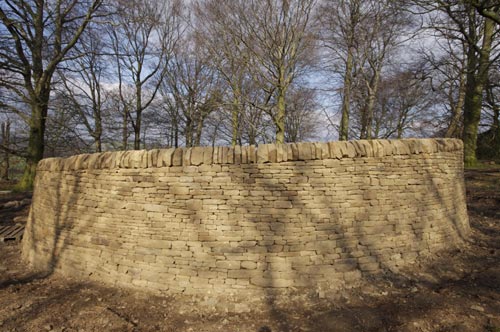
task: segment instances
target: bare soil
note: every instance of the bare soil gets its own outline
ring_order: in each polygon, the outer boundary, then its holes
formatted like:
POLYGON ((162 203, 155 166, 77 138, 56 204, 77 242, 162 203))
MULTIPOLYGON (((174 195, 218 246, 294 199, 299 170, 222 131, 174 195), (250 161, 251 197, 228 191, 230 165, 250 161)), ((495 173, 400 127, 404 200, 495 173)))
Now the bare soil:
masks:
MULTIPOLYGON (((362 284, 352 289, 322 296, 297 293, 286 298, 269 295, 232 306, 225 306, 226 310, 219 309, 218 299, 180 295, 166 297, 137 291, 108 287, 54 275, 46 276, 34 273, 20 259, 20 243, 0 243, 0 331, 191 331, 228 331, 261 332, 292 331, 443 331, 500 332, 500 169, 466 171, 468 204, 472 233, 469 240, 463 247, 442 252, 435 257, 421 257, 417 263, 396 274, 389 272, 365 278, 362 284)), ((24 208, 17 211, 0 211, 0 225, 13 222, 13 218, 28 211, 24 208)), ((25 193, 7 197, 1 196, 0 201, 26 198, 25 193)))

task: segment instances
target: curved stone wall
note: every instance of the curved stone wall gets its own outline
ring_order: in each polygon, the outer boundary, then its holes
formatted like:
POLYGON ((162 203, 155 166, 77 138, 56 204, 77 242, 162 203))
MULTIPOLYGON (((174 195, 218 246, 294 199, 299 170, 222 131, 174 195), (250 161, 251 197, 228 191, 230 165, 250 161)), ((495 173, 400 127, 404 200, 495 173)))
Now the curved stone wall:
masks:
POLYGON ((414 140, 392 141, 385 140, 250 146, 244 147, 186 148, 144 151, 111 152, 75 156, 64 159, 44 159, 38 165, 32 208, 23 243, 23 256, 37 268, 100 280, 110 284, 133 286, 161 291, 190 293, 256 291, 271 288, 339 288, 359 278, 362 274, 397 268, 413 261, 419 254, 427 254, 455 244, 469 232, 465 201, 461 140, 414 140))

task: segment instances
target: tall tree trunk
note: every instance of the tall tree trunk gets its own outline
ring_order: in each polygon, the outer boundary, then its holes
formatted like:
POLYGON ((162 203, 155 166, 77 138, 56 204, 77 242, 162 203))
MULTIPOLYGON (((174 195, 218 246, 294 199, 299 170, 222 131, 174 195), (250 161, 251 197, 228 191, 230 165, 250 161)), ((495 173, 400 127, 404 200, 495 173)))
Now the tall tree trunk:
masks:
POLYGON ((374 137, 379 138, 380 138, 381 124, 380 119, 377 119, 377 121, 375 121, 375 125, 373 129, 374 137))
POLYGON ((7 180, 9 179, 10 158, 10 154, 8 150, 6 150, 10 148, 10 122, 8 119, 6 122, 2 123, 1 128, 2 140, 3 144, 6 149, 3 154, 3 158, 2 167, 0 170, 0 179, 7 180))
POLYGON ((464 105, 465 96, 466 92, 466 75, 464 71, 460 72, 459 85, 459 93, 458 98, 456 103, 453 107, 452 114, 452 118, 445 134, 445 138, 460 137, 460 121, 464 105))
POLYGON ((493 159, 500 162, 500 106, 497 102, 493 91, 493 87, 488 82, 488 87, 486 95, 488 102, 492 109, 493 113, 493 117, 492 124, 490 130, 492 136, 491 147, 495 154, 493 155, 493 159))
POLYGON ((398 117, 397 135, 396 139, 401 139, 403 138, 405 122, 406 122, 406 117, 407 111, 403 111, 402 113, 401 111, 399 118, 398 117))
POLYGON ((103 130, 102 121, 102 109, 101 88, 99 80, 93 70, 92 73, 93 81, 96 82, 95 87, 95 91, 94 89, 90 92, 92 93, 93 107, 93 115, 95 123, 94 138, 95 142, 95 146, 96 152, 102 152, 102 134, 103 130))
POLYGON ((350 98, 352 80, 352 76, 353 58, 352 49, 350 46, 348 49, 346 64, 346 69, 344 81, 341 119, 339 131, 339 140, 344 141, 348 140, 349 119, 350 113, 350 98))
MULTIPOLYGON (((140 145, 141 143, 141 136, 142 114, 142 86, 138 83, 136 86, 136 119, 134 127, 134 150, 138 150, 142 147, 140 145)), ((138 77, 138 82, 140 79, 140 77, 138 77)))
POLYGON ((233 147, 237 145, 238 140, 239 126, 238 127, 239 119, 239 109, 238 109, 233 106, 232 113, 232 135, 231 144, 233 147))
POLYGON ((128 148, 128 110, 127 106, 124 106, 124 113, 122 121, 122 148, 123 150, 127 150, 128 148))
POLYGON ((277 113, 274 119, 274 121, 276 128, 276 144, 285 144, 285 115, 286 111, 285 90, 280 87, 279 91, 277 103, 277 113))
POLYGON ((100 113, 98 117, 97 115, 95 118, 95 132, 94 130, 95 150, 97 152, 102 152, 102 130, 103 132, 102 125, 102 120, 100 117, 100 113))
POLYGON ((193 127, 192 120, 190 119, 186 119, 185 130, 185 141, 186 147, 192 147, 193 145, 193 127))
MULTIPOLYGON (((36 83, 32 91, 31 112, 31 116, 29 122, 29 133, 26 163, 22 177, 16 186, 18 190, 29 190, 33 188, 37 164, 43 157, 45 145, 45 124, 50 93, 50 86, 46 90, 44 86, 46 84, 50 85, 51 78, 42 83, 43 69, 43 6, 37 6, 37 15, 34 23, 35 37, 33 40, 32 57, 32 71, 33 81, 36 83)), ((30 81, 26 86, 32 86, 30 81)))
POLYGON ((174 124, 174 147, 177 148, 179 147, 179 129, 178 120, 176 117, 174 124))
POLYGON ((485 19, 482 41, 482 46, 479 53, 479 59, 475 53, 475 51, 471 46, 468 52, 469 57, 468 62, 467 87, 464 103, 464 129, 463 133, 464 151, 464 162, 466 166, 474 166, 477 162, 476 152, 477 144, 478 129, 480 121, 483 96, 483 91, 488 78, 488 72, 490 61, 490 56, 493 36, 495 29, 495 23, 490 19, 485 19))
POLYGON ((248 132, 248 144, 251 145, 256 145, 257 141, 257 135, 254 129, 252 128, 250 128, 248 132))
POLYGON ((496 152, 497 152, 495 156, 495 160, 500 161, 500 108, 496 107, 494 111, 494 117, 492 127, 491 129, 494 136, 493 143, 494 148, 496 152))
POLYGON ((369 91, 368 101, 366 109, 366 118, 365 139, 372 139, 373 116, 376 98, 378 92, 378 88, 380 80, 380 76, 381 68, 376 69, 372 84, 370 84, 369 91))
POLYGON ((134 150, 140 150, 141 146, 141 129, 142 115, 140 110, 137 110, 136 119, 134 129, 134 150))
POLYGON ((238 143, 240 129, 239 126, 240 104, 240 93, 238 88, 234 89, 233 88, 234 93, 232 107, 232 135, 231 144, 234 148, 238 143))
POLYGON ((32 105, 32 112, 29 125, 29 137, 27 151, 26 165, 22 176, 16 188, 20 190, 30 190, 33 186, 37 163, 43 158, 45 145, 45 127, 48 108, 49 93, 46 92, 43 101, 32 105))
POLYGON ((201 142, 201 139, 203 128, 204 119, 203 118, 198 121, 195 133, 194 145, 192 146, 200 146, 201 142))

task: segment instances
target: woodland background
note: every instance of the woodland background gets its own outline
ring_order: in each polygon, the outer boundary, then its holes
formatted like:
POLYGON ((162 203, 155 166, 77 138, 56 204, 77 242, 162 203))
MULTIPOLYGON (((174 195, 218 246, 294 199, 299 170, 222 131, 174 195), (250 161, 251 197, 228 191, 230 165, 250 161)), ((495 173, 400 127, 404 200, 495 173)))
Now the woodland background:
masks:
POLYGON ((465 165, 475 165, 478 158, 500 161, 500 3, 495 0, 415 0, 409 1, 357 0, 5 0, 0 3, 0 178, 19 177, 18 189, 31 188, 37 162, 44 157, 101 151, 209 145, 240 145, 278 142, 419 137, 454 137, 464 139, 465 165))

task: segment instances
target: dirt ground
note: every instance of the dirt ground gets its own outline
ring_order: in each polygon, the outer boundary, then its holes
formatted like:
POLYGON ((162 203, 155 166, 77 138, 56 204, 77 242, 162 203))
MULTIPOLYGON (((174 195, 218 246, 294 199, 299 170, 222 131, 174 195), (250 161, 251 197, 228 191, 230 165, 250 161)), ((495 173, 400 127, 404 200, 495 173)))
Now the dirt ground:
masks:
MULTIPOLYGON (((443 252, 433 259, 425 258, 397 274, 387 273, 366 278, 361 286, 320 298, 315 294, 296 294, 286 298, 267 296, 249 301, 250 305, 235 305, 232 310, 218 310, 217 302, 221 299, 195 298, 182 295, 163 297, 157 295, 87 283, 55 275, 45 276, 34 274, 20 260, 20 245, 16 243, 0 243, 0 331, 89 331, 233 331, 256 332, 299 331, 399 331, 500 332, 500 169, 483 170, 467 171, 466 177, 468 204, 472 232, 470 240, 460 249, 443 252)), ((0 210, 0 225, 13 222, 13 218, 27 213, 26 207, 16 210, 0 210)), ((9 200, 27 198, 19 193, 17 197, 0 195, 0 205, 9 200)))

